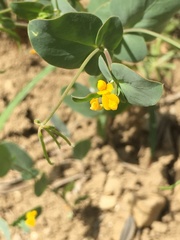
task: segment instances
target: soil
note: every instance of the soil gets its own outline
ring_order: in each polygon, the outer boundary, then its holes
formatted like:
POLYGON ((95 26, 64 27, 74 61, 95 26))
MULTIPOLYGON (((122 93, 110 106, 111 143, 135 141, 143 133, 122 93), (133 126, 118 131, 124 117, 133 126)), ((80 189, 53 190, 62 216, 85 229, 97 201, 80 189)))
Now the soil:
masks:
MULTIPOLYGON (((28 152, 35 163, 35 167, 46 173, 50 180, 49 188, 39 197, 34 195, 33 180, 17 183, 20 176, 18 172, 12 170, 4 177, 0 179, 0 216, 10 224, 27 210, 40 206, 43 208, 42 214, 38 217, 36 225, 28 234, 16 227, 11 227, 12 240, 96 240, 126 240, 130 239, 153 240, 180 240, 180 230, 179 226, 180 218, 180 185, 173 190, 161 190, 160 187, 174 183, 180 176, 179 142, 180 124, 180 98, 178 94, 180 89, 179 76, 180 63, 176 60, 174 64, 175 68, 171 73, 171 79, 164 78, 165 91, 156 111, 158 122, 158 146, 152 159, 149 143, 148 108, 131 107, 126 111, 116 117, 109 127, 109 135, 105 141, 97 135, 96 128, 97 120, 93 118, 86 118, 75 112, 64 104, 56 113, 66 125, 70 133, 70 139, 74 144, 83 139, 90 139, 92 144, 89 152, 81 161, 73 158, 73 148, 63 142, 60 151, 50 139, 46 136, 46 142, 51 159, 54 163, 53 167, 45 161, 37 135, 37 128, 34 124, 34 119, 44 120, 52 108, 58 101, 61 88, 69 83, 76 70, 57 69, 44 78, 15 109, 0 134, 0 139, 16 143, 28 152), (64 185, 73 180, 75 184, 74 189, 66 194, 66 201, 61 197, 64 185), (125 226, 132 237, 122 237, 122 233, 125 226), (77 204, 73 203, 80 197, 85 199, 77 204), (3 187, 10 182, 7 188, 3 187)), ((22 88, 47 65, 39 56, 30 54, 31 46, 23 43, 20 48, 11 40, 1 34, 0 56, 1 54, 0 69, 5 71, 0 77, 0 113, 22 88)), ((88 76, 83 72, 78 81, 88 85, 88 76)), ((1 233, 0 239, 4 239, 1 233)))

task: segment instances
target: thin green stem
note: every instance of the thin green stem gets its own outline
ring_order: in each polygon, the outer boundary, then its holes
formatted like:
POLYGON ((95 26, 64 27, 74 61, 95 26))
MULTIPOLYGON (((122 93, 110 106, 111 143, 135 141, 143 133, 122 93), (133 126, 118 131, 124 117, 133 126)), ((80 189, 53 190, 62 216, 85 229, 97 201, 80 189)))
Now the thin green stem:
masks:
POLYGON ((73 78, 71 82, 67 87, 61 96, 59 101, 58 103, 47 118, 42 124, 44 125, 48 124, 47 123, 51 118, 60 106, 62 103, 64 99, 67 95, 69 91, 70 91, 77 79, 80 75, 81 73, 84 69, 87 64, 93 56, 99 52, 99 49, 98 48, 94 50, 85 60, 82 64, 77 72, 73 78))
POLYGON ((144 33, 148 35, 149 35, 159 38, 172 45, 178 48, 180 48, 180 44, 176 41, 175 41, 172 39, 161 34, 154 32, 153 31, 141 28, 129 28, 131 29, 126 29, 125 28, 124 33, 134 33, 132 32, 144 33))
POLYGON ((27 28, 28 24, 26 23, 15 22, 15 25, 16 27, 27 28))
POLYGON ((11 11, 11 8, 8 8, 4 9, 0 11, 0 15, 3 14, 7 13, 11 11))

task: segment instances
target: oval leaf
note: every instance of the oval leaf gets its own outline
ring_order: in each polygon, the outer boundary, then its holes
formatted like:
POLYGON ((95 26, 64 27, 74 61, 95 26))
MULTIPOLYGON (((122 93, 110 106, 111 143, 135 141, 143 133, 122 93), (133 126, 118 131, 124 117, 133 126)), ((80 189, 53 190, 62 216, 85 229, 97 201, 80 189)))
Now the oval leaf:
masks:
POLYGON ((41 196, 42 194, 45 190, 48 184, 48 180, 45 174, 46 173, 43 173, 40 179, 35 182, 34 189, 36 196, 41 196))
POLYGON ((5 238, 5 240, 11 240, 10 230, 8 224, 4 219, 0 218, 0 230, 3 234, 3 235, 5 238))
POLYGON ((111 74, 105 61, 101 55, 99 58, 99 59, 98 63, 99 67, 100 70, 104 77, 105 77, 107 81, 111 81, 113 78, 111 74))
POLYGON ((9 158, 7 158, 7 162, 11 163, 11 169, 14 169, 20 172, 21 172, 23 178, 26 179, 30 179, 35 177, 38 173, 38 171, 37 170, 33 168, 33 164, 34 164, 31 157, 22 149, 17 145, 13 143, 9 142, 5 142, 0 144, 0 146, 8 151, 8 155, 5 155, 9 158))
POLYGON ((112 72, 114 76, 119 82, 120 87, 128 102, 135 105, 145 106, 149 106, 154 105, 158 102, 162 94, 163 89, 163 85, 161 83, 153 81, 150 81, 142 77, 127 67, 121 64, 116 63, 112 63, 112 72))
MULTIPOLYGON (((51 20, 31 20, 28 26, 28 31, 29 37, 33 47, 42 58, 52 65, 59 67, 70 69, 79 68, 82 63, 89 54, 96 48, 95 43, 96 36, 98 31, 102 24, 100 19, 94 15, 86 13, 72 13, 67 13, 58 18, 51 20)), ((94 71, 92 67, 92 74, 94 71)))
POLYGON ((42 9, 44 5, 40 3, 36 2, 32 2, 33 1, 29 2, 13 2, 10 4, 10 8, 11 6, 13 12, 19 16, 19 17, 27 20, 31 20, 37 18, 42 9))
POLYGON ((167 22, 173 15, 176 12, 180 9, 180 1, 178 0, 147 0, 149 1, 145 0, 138 1, 126 0, 124 3, 124 0, 111 0, 111 2, 110 6, 112 14, 118 16, 125 27, 133 27, 149 29, 154 31, 161 32, 164 26, 167 22))
POLYGON ((111 12, 110 11, 110 0, 91 0, 88 6, 88 11, 96 15, 104 22, 110 17, 112 16, 111 12))
POLYGON ((121 60, 131 62, 138 62, 142 60, 146 57, 147 53, 147 49, 145 41, 143 37, 138 35, 132 34, 124 34, 123 37, 123 39, 120 45, 115 49, 114 56, 119 60, 121 60))
POLYGON ((96 44, 100 47, 106 48, 110 51, 114 50, 117 47, 121 41, 123 33, 123 28, 120 19, 117 17, 112 17, 108 19, 99 30, 97 36, 96 40, 96 44))
POLYGON ((59 0, 61 1, 57 1, 58 8, 62 11, 60 12, 64 14, 66 13, 71 12, 76 12, 76 11, 70 4, 67 0, 59 0))
POLYGON ((91 145, 91 141, 88 139, 80 141, 75 145, 74 150, 74 155, 73 153, 74 158, 79 159, 80 159, 80 160, 84 158, 90 149, 91 145))
POLYGON ((5 176, 10 169, 11 169, 13 161, 13 159, 10 152, 8 150, 5 145, 1 143, 0 146, 0 177, 1 177, 5 176))

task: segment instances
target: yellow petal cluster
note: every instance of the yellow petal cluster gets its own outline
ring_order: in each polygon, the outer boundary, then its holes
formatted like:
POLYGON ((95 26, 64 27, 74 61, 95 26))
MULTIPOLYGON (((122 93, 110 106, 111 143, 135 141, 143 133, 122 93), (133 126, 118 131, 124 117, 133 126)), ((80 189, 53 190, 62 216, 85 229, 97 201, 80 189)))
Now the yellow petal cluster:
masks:
POLYGON ((102 96, 102 104, 105 110, 117 110, 119 102, 120 102, 119 98, 114 94, 106 94, 102 96))
POLYGON ((93 98, 90 102, 91 106, 90 109, 93 110, 98 111, 96 110, 101 110, 102 108, 101 104, 99 102, 98 98, 93 98))
POLYGON ((115 89, 114 88, 112 83, 107 83, 103 80, 98 80, 97 87, 99 91, 96 93, 101 96, 99 97, 101 98, 93 98, 90 102, 91 106, 90 109, 95 111, 100 110, 103 108, 106 110, 117 110, 120 100, 117 95, 111 92, 115 89))
POLYGON ((36 222, 37 211, 35 210, 33 210, 26 213, 26 218, 25 222, 28 226, 33 227, 35 226, 36 222))

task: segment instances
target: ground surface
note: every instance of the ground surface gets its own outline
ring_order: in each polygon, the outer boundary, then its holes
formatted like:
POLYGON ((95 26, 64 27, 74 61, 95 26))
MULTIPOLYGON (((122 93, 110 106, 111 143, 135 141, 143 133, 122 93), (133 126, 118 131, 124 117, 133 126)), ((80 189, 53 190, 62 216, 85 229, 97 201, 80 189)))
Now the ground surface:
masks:
MULTIPOLYGON (((4 184, 8 181, 14 182, 19 176, 18 172, 12 171, 5 177, 0 179, 0 216, 10 223, 26 211, 39 205, 43 207, 43 212, 37 220, 37 224, 29 234, 23 233, 18 228, 11 228, 13 240, 51 240, 95 240, 119 240, 124 226, 127 219, 134 219, 136 224, 135 228, 136 234, 133 239, 151 240, 179 240, 180 232, 179 224, 180 220, 180 186, 176 187, 174 191, 170 190, 162 191, 158 188, 180 179, 180 165, 178 157, 179 143, 175 133, 179 132, 180 114, 180 99, 177 94, 180 89, 178 78, 180 65, 176 60, 176 67, 172 76, 169 93, 165 94, 158 108, 157 113, 161 129, 159 138, 160 143, 155 156, 152 160, 148 143, 148 109, 133 107, 116 118, 111 126, 108 140, 104 142, 96 133, 96 119, 85 118, 79 114, 75 113, 64 104, 57 112, 58 116, 67 124, 71 141, 75 143, 80 140, 89 138, 92 142, 91 149, 82 161, 74 160, 72 156, 72 148, 63 143, 60 151, 48 138, 46 140, 50 155, 55 164, 52 168, 44 159, 37 135, 37 129, 33 122, 35 118, 44 119, 58 100, 60 89, 68 83, 74 75, 74 71, 57 69, 42 80, 14 111, 4 128, 0 133, 0 140, 11 141, 18 144, 30 154, 35 162, 35 166, 45 172, 51 179, 51 188, 56 184, 63 185, 62 179, 66 181, 75 180, 75 187, 72 192, 67 195, 67 204, 60 196, 61 188, 55 193, 49 189, 39 198, 33 194, 33 181, 26 182, 3 189, 4 184), (73 204, 74 200, 86 195, 87 199, 76 205, 73 204), (171 167, 174 158, 176 163, 171 167)), ((0 77, 0 113, 22 87, 26 85, 47 64, 36 55, 29 54, 30 46, 23 44, 19 50, 16 45, 5 37, 1 36, 0 55, 0 70, 6 70, 0 77)), ((80 82, 87 84, 87 75, 83 73, 80 78, 80 82)), ((128 232, 133 231, 133 224, 129 224, 128 232)), ((0 239, 4 238, 0 234, 0 239)))

